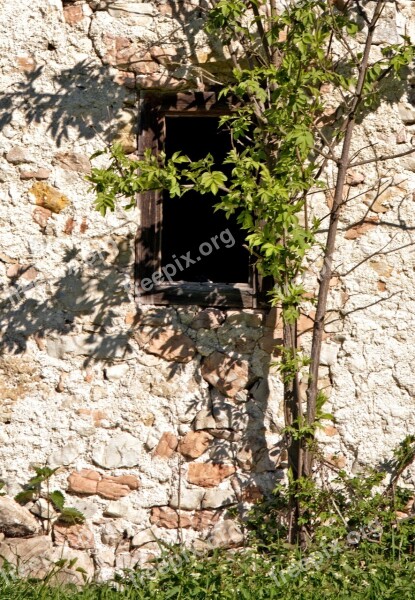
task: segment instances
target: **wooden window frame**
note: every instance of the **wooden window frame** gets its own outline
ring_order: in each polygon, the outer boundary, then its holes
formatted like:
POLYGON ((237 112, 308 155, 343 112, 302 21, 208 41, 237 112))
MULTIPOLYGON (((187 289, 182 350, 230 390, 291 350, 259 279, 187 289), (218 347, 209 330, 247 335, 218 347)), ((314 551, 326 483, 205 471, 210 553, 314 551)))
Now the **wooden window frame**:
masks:
MULTIPOLYGON (((250 267, 249 283, 236 283, 232 284, 205 282, 159 282, 153 285, 151 291, 145 292, 140 283, 145 279, 151 279, 154 273, 161 272, 162 191, 149 191, 139 195, 138 202, 140 213, 140 223, 135 242, 135 287, 136 297, 140 304, 167 305, 192 305, 235 308, 262 308, 266 306, 264 282, 254 267, 250 267)), ((138 152, 140 159, 149 147, 156 156, 163 149, 165 136, 165 120, 166 116, 205 117, 217 117, 230 112, 230 103, 224 99, 219 100, 216 91, 206 92, 181 92, 177 93, 167 92, 143 91, 140 96, 140 116, 138 136, 138 152)))

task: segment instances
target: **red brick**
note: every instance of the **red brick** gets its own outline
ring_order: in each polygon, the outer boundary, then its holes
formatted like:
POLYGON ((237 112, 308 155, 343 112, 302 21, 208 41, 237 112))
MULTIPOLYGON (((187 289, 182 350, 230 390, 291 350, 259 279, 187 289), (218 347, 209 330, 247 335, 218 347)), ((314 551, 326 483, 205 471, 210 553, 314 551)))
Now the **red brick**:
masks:
POLYGON ((53 537, 56 544, 61 545, 67 544, 72 548, 81 550, 92 549, 95 547, 94 537, 92 532, 87 525, 83 524, 67 525, 55 523, 53 530, 53 537))
POLYGON ((208 463, 190 463, 187 479, 189 483, 204 487, 215 487, 220 484, 223 480, 231 475, 236 471, 235 467, 229 465, 208 463))
POLYGON ((83 20, 84 16, 83 11, 81 5, 75 5, 71 6, 65 6, 63 9, 65 22, 70 25, 75 25, 83 20))
POLYGON ((154 456, 165 458, 169 458, 172 456, 178 445, 178 439, 174 434, 169 432, 164 432, 154 452, 154 456))

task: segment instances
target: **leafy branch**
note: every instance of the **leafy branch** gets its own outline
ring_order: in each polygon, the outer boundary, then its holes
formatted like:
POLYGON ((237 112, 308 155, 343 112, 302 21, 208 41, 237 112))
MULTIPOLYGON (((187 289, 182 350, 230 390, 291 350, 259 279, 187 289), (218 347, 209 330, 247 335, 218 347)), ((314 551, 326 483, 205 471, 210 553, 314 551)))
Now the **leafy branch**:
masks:
MULTIPOLYGON (((223 210, 227 216, 236 215, 237 221, 246 234, 246 243, 260 274, 272 277, 275 286, 269 296, 270 305, 280 308, 283 322, 283 345, 279 367, 284 386, 285 424, 291 440, 288 450, 290 470, 295 481, 312 477, 315 453, 315 431, 324 416, 318 384, 321 351, 334 253, 340 216, 347 203, 344 191, 349 168, 405 156, 414 150, 357 161, 351 151, 356 125, 379 105, 387 84, 401 79, 414 57, 414 47, 407 36, 400 43, 383 48, 381 60, 372 60, 373 39, 387 0, 378 0, 370 18, 360 2, 311 0, 290 1, 280 14, 273 0, 217 0, 207 15, 206 29, 228 52, 233 64, 232 80, 221 88, 220 95, 230 99, 231 112, 220 119, 220 126, 229 128, 233 146, 224 161, 223 170, 215 168, 211 154, 196 162, 177 152, 168 159, 163 151, 156 156, 147 150, 142 160, 126 157, 116 145, 108 151, 110 160, 108 168, 94 168, 89 178, 96 195, 95 206, 104 216, 120 199, 127 198, 126 210, 134 206, 136 195, 146 190, 167 190, 171 197, 179 197, 191 190, 216 196, 215 210, 223 210), (308 300, 308 294, 301 282, 310 250, 323 248, 323 266, 318 281, 318 294, 310 357, 304 357, 298 348, 297 324, 302 304, 308 300), (327 189, 321 177, 329 163, 334 167, 335 181, 326 239, 321 243, 321 221, 309 218, 316 191, 327 189), (325 90, 329 84, 337 93, 338 105, 325 128, 328 104, 325 90), (306 412, 300 396, 300 371, 309 364, 306 412), (361 52, 353 39, 362 28, 352 8, 363 18, 365 40, 361 52)), ((304 546, 307 542, 300 500, 292 496, 290 540, 299 539, 304 546)))

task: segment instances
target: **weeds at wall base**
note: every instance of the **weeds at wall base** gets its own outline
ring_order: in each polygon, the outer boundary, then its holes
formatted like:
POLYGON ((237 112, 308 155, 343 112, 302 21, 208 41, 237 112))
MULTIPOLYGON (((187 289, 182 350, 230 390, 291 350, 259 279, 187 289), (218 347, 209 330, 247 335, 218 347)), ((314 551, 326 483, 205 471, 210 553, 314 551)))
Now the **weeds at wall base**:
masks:
MULTIPOLYGON (((415 596, 415 525, 414 500, 410 490, 395 486, 392 493, 380 485, 385 478, 385 472, 372 470, 354 477, 340 471, 329 487, 307 489, 308 520, 315 525, 314 537, 305 553, 298 546, 287 544, 284 534, 284 522, 279 523, 275 517, 284 511, 284 493, 289 495, 289 491, 278 488, 268 504, 258 504, 245 524, 249 527, 248 548, 226 550, 209 548, 206 554, 185 549, 181 546, 166 547, 162 555, 153 561, 151 568, 131 570, 119 574, 115 580, 102 584, 89 583, 82 588, 49 586, 47 582, 24 581, 17 579, 13 571, 3 565, 0 580, 0 600, 177 600, 347 600, 412 600, 415 596), (405 509, 408 517, 402 518, 405 509)), ((413 454, 406 451, 411 440, 406 439, 395 453, 394 471, 398 474, 413 454)), ((391 481, 396 481, 392 473, 391 481)))
POLYGON ((288 563, 285 556, 264 557, 252 551, 246 553, 231 555, 221 552, 207 558, 182 563, 180 570, 157 575, 152 579, 138 578, 135 585, 129 577, 105 584, 90 584, 81 589, 43 586, 42 582, 8 581, 0 578, 0 599, 5 600, 90 600, 167 600, 171 599, 194 600, 243 600, 247 599, 276 600, 326 600, 343 599, 382 600, 398 598, 408 600, 414 597, 415 563, 412 556, 402 556, 394 561, 384 555, 381 549, 364 545, 357 549, 345 549, 322 563, 318 569, 305 571, 279 585, 269 573, 272 566, 276 572, 288 563))

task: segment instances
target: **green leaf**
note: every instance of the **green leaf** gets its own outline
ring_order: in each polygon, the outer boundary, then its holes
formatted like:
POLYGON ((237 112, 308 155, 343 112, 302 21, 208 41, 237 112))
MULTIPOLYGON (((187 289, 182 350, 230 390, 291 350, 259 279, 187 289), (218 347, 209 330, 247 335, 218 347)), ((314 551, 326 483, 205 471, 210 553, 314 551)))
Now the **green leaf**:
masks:
POLYGON ((346 30, 349 35, 353 36, 357 34, 359 30, 359 27, 357 23, 350 21, 346 24, 346 30))
POLYGON ((75 508, 69 507, 64 507, 61 512, 58 519, 60 523, 61 522, 69 524, 79 524, 85 522, 85 517, 80 511, 75 508))
POLYGON ((183 155, 178 151, 172 155, 171 160, 172 161, 175 163, 181 164, 182 163, 187 163, 191 162, 189 158, 187 156, 183 155))
POLYGON ((169 598, 173 598, 173 597, 177 598, 179 593, 181 590, 182 589, 181 586, 175 586, 166 591, 165 596, 166 600, 169 598))
POLYGON ((44 467, 35 467, 34 469, 36 473, 38 478, 42 478, 44 482, 45 481, 55 474, 58 469, 59 468, 55 468, 53 469, 46 466, 44 467))
POLYGON ((65 500, 63 495, 61 491, 55 490, 49 494, 49 499, 52 503, 55 509, 62 511, 64 507, 65 500))
POLYGON ((90 160, 92 160, 104 154, 108 153, 108 149, 104 149, 102 150, 98 150, 95 152, 90 156, 90 160))
POLYGON ((335 419, 333 415, 334 414, 328 413, 322 413, 318 415, 318 418, 321 420, 327 420, 334 421, 335 419))
POLYGON ((14 497, 15 501, 22 505, 24 505, 33 500, 35 496, 35 492, 32 490, 26 490, 19 493, 14 497))

